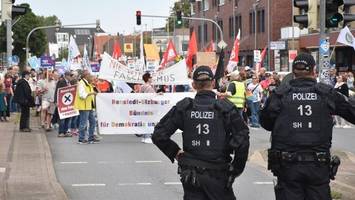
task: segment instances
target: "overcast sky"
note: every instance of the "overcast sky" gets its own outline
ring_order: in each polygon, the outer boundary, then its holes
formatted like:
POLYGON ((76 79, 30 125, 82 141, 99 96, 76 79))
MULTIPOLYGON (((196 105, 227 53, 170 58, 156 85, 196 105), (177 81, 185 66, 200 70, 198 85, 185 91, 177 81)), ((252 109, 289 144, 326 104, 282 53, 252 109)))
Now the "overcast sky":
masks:
MULTIPOLYGON (((169 15, 170 6, 173 5, 174 0, 16 0, 15 4, 25 3, 29 3, 34 13, 38 15, 45 15, 43 16, 56 15, 61 20, 63 25, 65 24, 95 23, 96 19, 100 19, 102 28, 109 33, 116 34, 117 32, 121 33, 125 32, 125 34, 133 32, 136 23, 135 10, 141 10, 142 14, 169 15)), ((165 25, 165 19, 142 18, 142 28, 149 30, 153 27, 161 27, 165 25)))

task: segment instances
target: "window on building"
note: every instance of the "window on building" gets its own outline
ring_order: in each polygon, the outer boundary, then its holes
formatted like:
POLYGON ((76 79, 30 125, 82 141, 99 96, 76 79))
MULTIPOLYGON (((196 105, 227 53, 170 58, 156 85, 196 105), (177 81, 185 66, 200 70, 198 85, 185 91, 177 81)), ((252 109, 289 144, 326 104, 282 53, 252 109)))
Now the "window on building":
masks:
POLYGON ((190 3, 191 13, 191 15, 195 15, 194 7, 195 9, 195 7, 193 3, 190 3))
POLYGON ((229 37, 232 38, 233 38, 233 33, 234 29, 233 22, 233 17, 229 17, 229 24, 228 22, 229 30, 229 37))
MULTIPOLYGON (((217 32, 215 33, 217 33, 217 37, 215 41, 219 41, 221 38, 220 32, 218 28, 216 27, 217 28, 217 32)), ((221 28, 223 33, 223 28, 224 30, 223 25, 223 20, 218 20, 218 24, 221 28)))
POLYGON ((218 0, 212 0, 212 7, 217 7, 218 5, 218 0))
POLYGON ((251 11, 249 14, 249 33, 252 34, 253 34, 254 26, 253 18, 253 14, 251 11))
POLYGON ((235 16, 235 36, 237 35, 239 30, 240 30, 240 35, 242 32, 242 18, 240 14, 239 16, 235 16))
POLYGON ((202 39, 202 30, 200 24, 198 27, 198 43, 201 43, 202 39))
POLYGON ((203 7, 203 11, 208 11, 209 9, 209 0, 204 0, 202 1, 203 7))
POLYGON ((257 12, 257 31, 258 33, 265 32, 265 12, 264 10, 260 10, 258 11, 257 12))
POLYGON ((57 43, 65 43, 69 42, 69 34, 67 33, 56 33, 57 43))
POLYGON ((201 10, 201 3, 197 2, 196 1, 197 7, 197 12, 200 12, 201 10))
POLYGON ((184 40, 183 42, 182 40, 182 51, 188 51, 188 47, 189 41, 184 40))
POLYGON ((208 40, 208 24, 204 24, 204 32, 203 30, 204 34, 204 42, 206 43, 208 40))
POLYGON ((261 26, 260 29, 261 27, 261 32, 265 32, 265 10, 262 10, 261 13, 261 22, 258 22, 262 25, 261 26))
POLYGON ((225 4, 225 0, 219 0, 219 6, 221 6, 225 4))

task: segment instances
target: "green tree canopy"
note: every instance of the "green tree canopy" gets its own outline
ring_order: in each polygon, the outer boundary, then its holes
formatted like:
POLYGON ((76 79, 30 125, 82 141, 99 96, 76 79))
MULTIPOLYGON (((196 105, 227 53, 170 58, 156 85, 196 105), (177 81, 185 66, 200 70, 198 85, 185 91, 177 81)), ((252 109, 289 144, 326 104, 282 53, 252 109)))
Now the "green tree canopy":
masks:
POLYGON ((176 23, 175 22, 176 11, 180 10, 181 12, 182 10, 182 16, 186 17, 190 17, 191 15, 191 5, 189 1, 190 0, 182 0, 174 3, 174 6, 171 8, 170 13, 170 17, 171 18, 167 19, 167 23, 166 28, 167 28, 169 32, 173 32, 175 28, 188 28, 189 26, 189 20, 183 20, 182 27, 178 27, 176 23))
MULTIPOLYGON (((32 29, 36 27, 49 25, 53 25, 58 18, 55 16, 44 17, 35 15, 32 11, 29 4, 21 4, 21 6, 27 7, 27 12, 25 15, 16 17, 13 21, 19 20, 16 24, 14 24, 12 28, 14 41, 13 44, 14 48, 11 54, 19 56, 20 60, 20 65, 23 66, 25 62, 25 58, 26 50, 25 52, 26 44, 26 40, 27 36, 32 29)), ((44 30, 38 30, 31 34, 29 42, 29 51, 32 55, 39 56, 43 55, 46 51, 48 44, 46 36, 44 30)), ((0 28, 0 52, 6 52, 6 28, 4 24, 0 28)))

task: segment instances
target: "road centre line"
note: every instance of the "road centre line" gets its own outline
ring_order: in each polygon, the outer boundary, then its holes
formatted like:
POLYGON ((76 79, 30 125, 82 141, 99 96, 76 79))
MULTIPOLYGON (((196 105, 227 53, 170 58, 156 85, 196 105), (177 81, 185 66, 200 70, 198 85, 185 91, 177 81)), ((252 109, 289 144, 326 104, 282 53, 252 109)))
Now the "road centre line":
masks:
POLYGON ((272 185, 275 183, 271 182, 260 182, 256 181, 258 182, 253 182, 253 184, 258 185, 272 185))
POLYGON ((147 160, 149 161, 136 161, 134 162, 138 164, 139 163, 161 163, 163 162, 159 160, 155 161, 151 161, 147 160))
POLYGON ((72 184, 73 187, 94 187, 98 186, 102 187, 106 186, 106 184, 98 183, 99 184, 93 183, 89 183, 87 184, 72 184))
POLYGON ((183 183, 179 182, 165 182, 164 185, 180 185, 183 183))
POLYGON ((75 162, 60 162, 60 164, 88 164, 88 162, 82 161, 79 161, 75 162))

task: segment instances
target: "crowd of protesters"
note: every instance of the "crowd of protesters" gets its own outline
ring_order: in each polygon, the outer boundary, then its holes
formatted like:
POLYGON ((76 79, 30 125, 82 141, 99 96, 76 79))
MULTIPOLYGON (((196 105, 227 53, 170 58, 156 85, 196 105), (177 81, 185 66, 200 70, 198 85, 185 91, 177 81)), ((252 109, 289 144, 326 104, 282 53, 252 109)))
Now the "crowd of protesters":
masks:
MULTIPOLYGON (((98 79, 88 71, 85 70, 67 71, 61 74, 56 70, 41 69, 37 71, 33 69, 24 70, 20 73, 19 68, 16 66, 7 69, 6 73, 2 73, 0 77, 0 122, 5 122, 9 119, 11 112, 21 112, 19 127, 21 132, 31 132, 29 120, 30 116, 30 108, 32 108, 40 118, 40 124, 43 129, 49 132, 57 128, 57 134, 59 138, 78 136, 78 144, 96 143, 100 142, 101 137, 94 133, 98 131, 95 107, 96 107, 95 97, 97 93, 101 92, 106 93, 114 92, 114 88, 112 83, 106 80, 98 79), (71 85, 77 85, 77 91, 74 106, 80 112, 79 116, 63 119, 59 118, 57 106, 58 101, 57 97, 58 89, 71 85)), ((271 92, 281 84, 284 76, 275 72, 267 72, 265 68, 261 68, 257 73, 246 65, 245 67, 236 67, 235 71, 226 74, 216 85, 218 86, 217 91, 219 98, 227 98, 236 106, 246 123, 255 129, 260 127, 259 118, 259 112, 271 92)), ((144 84, 130 84, 132 92, 141 93, 189 92, 193 91, 191 85, 163 86, 154 86, 152 83, 152 75, 148 72, 143 75, 144 84)), ((351 72, 337 72, 335 68, 330 70, 331 83, 339 92, 348 97, 355 95, 354 82, 354 74, 351 72)), ((343 119, 339 117, 335 117, 335 127, 350 128, 351 126, 343 119)), ((151 143, 151 134, 142 134, 142 143, 151 143)))

